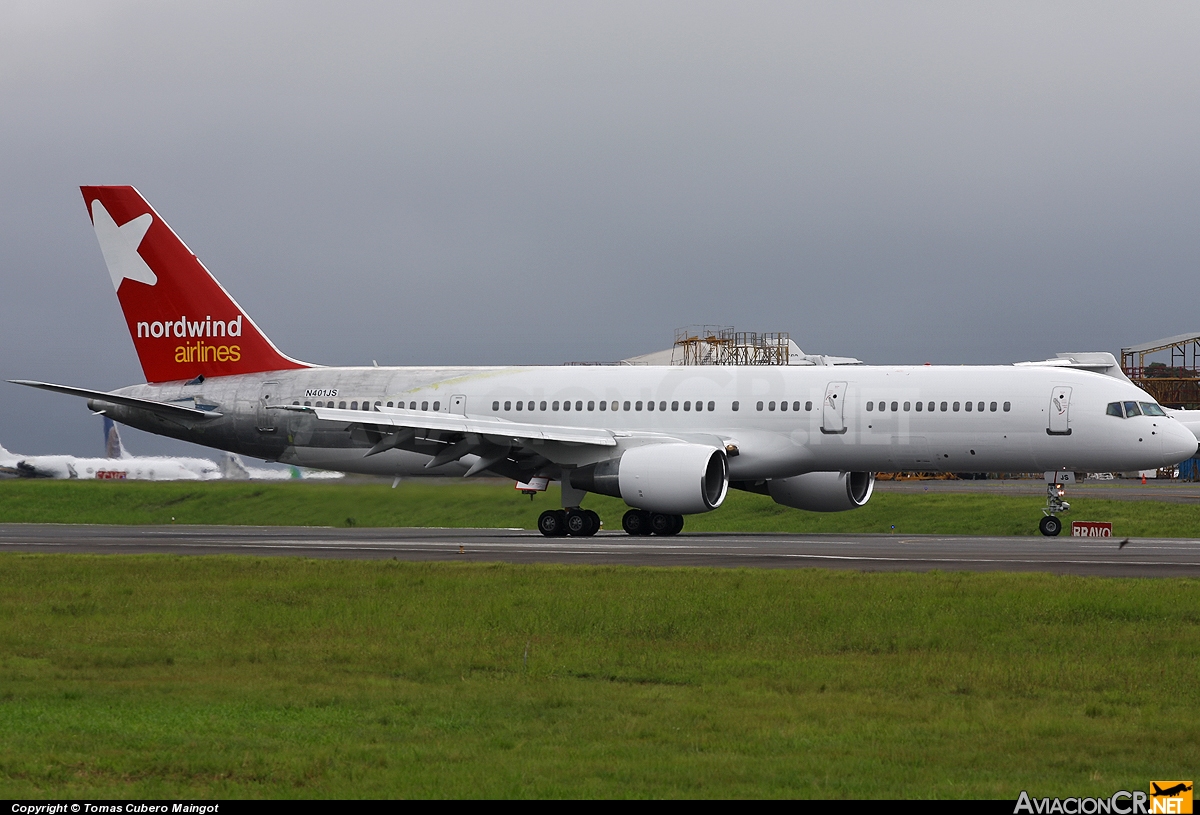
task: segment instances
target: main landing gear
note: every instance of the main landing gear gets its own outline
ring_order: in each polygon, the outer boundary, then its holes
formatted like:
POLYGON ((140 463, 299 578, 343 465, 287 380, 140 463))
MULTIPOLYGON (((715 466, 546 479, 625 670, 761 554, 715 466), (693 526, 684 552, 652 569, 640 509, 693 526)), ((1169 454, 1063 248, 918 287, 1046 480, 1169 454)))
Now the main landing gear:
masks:
POLYGON ((662 536, 673 536, 682 531, 684 524, 683 516, 649 512, 644 510, 631 509, 623 516, 622 527, 630 536, 641 536, 654 534, 662 536))
POLYGON ((598 514, 591 510, 576 508, 571 509, 547 510, 540 515, 538 521, 538 529, 544 536, 551 537, 569 536, 588 537, 593 536, 599 531, 601 523, 598 514))
POLYGON ((1047 488, 1047 503, 1043 510, 1044 516, 1039 523, 1039 531, 1045 536, 1056 536, 1060 534, 1063 524, 1061 519, 1057 517, 1057 513, 1069 512, 1070 504, 1063 500, 1066 491, 1061 483, 1050 483, 1047 488))

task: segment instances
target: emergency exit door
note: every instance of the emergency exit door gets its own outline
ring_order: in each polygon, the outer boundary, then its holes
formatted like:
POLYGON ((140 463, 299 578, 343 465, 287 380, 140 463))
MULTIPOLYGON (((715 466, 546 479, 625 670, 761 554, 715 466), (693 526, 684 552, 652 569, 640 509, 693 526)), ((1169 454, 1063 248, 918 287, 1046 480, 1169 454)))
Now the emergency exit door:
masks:
POLYGON ((830 382, 827 387, 822 409, 822 423, 821 432, 828 434, 841 434, 846 432, 846 426, 844 420, 844 402, 847 382, 830 382))

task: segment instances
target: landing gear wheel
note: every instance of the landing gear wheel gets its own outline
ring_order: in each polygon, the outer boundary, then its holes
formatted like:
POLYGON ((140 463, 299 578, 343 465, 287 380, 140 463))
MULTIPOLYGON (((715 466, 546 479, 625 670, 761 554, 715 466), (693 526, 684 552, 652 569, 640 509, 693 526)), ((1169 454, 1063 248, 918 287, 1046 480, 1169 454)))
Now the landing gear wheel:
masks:
POLYGON ((652 534, 652 530, 650 524, 651 513, 642 510, 632 509, 625 513, 622 519, 622 526, 625 532, 632 536, 643 536, 652 534))
POLYGON ((1060 519, 1055 516, 1044 516, 1039 523, 1039 528, 1042 535, 1051 537, 1059 535, 1062 529, 1062 523, 1060 519))
POLYGON ((652 513, 650 520, 650 527, 654 534, 662 536, 672 536, 677 534, 682 530, 684 523, 683 515, 672 515, 657 513, 652 513))
POLYGON ((566 512, 566 531, 570 536, 586 537, 595 535, 599 528, 600 523, 598 515, 591 510, 571 509, 566 512))
POLYGON ((538 529, 544 536, 551 537, 557 537, 567 535, 566 520, 566 513, 562 510, 547 510, 540 515, 538 521, 538 529))

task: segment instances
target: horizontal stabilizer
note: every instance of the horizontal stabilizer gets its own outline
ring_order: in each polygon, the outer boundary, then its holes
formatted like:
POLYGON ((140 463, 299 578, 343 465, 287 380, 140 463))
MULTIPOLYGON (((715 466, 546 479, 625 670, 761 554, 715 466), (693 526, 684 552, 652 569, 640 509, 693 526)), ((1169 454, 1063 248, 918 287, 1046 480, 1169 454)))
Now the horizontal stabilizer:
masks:
POLYGON ((151 400, 108 393, 101 391, 34 381, 18 380, 7 380, 12 383, 84 398, 92 401, 103 402, 148 411, 176 419, 203 420, 221 417, 222 413, 151 400))

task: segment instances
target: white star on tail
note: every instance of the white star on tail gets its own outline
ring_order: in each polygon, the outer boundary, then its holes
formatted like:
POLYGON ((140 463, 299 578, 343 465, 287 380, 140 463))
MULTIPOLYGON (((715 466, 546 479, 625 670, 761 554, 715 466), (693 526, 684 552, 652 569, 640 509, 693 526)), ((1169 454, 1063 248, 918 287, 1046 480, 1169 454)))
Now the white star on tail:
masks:
POLYGON ((92 214, 95 231, 115 289, 119 288, 121 281, 126 278, 153 286, 157 283, 157 277, 137 251, 153 220, 151 213, 146 213, 118 226, 99 200, 92 201, 92 214))

